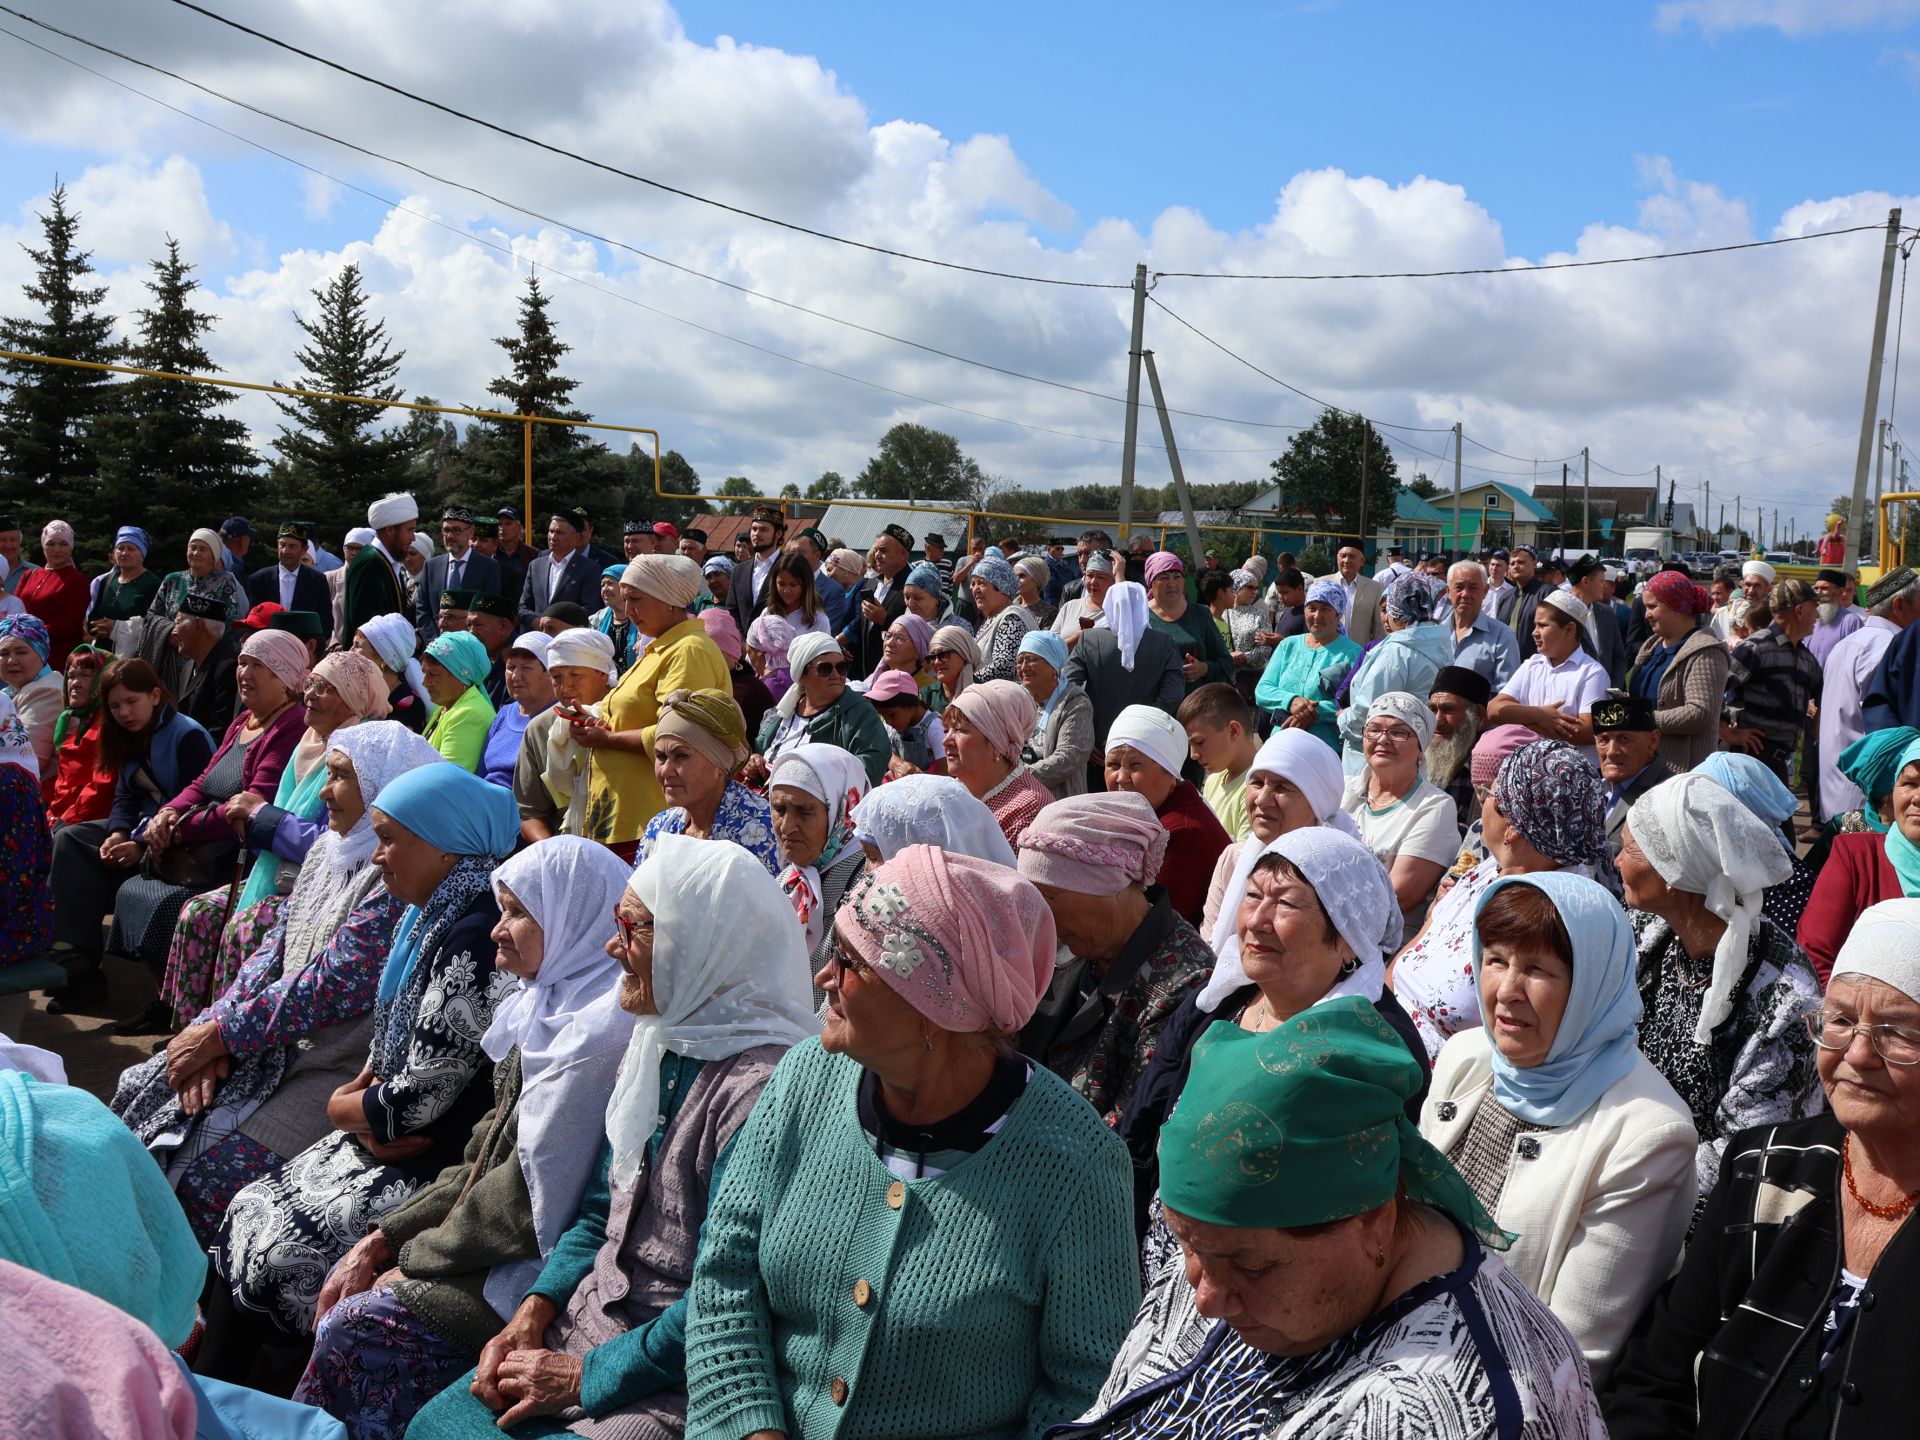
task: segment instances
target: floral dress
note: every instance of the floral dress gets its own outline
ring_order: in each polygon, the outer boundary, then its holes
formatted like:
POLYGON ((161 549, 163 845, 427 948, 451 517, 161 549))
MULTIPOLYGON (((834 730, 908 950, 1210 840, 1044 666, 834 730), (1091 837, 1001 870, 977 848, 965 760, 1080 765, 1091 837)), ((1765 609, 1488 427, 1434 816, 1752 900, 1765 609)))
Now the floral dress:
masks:
POLYGON ((1436 1059, 1443 1044, 1454 1034, 1483 1024, 1478 993, 1473 976, 1473 920, 1478 901, 1499 875, 1499 862, 1489 855, 1467 872, 1434 905, 1425 931, 1395 960, 1392 981, 1395 994, 1414 1022, 1425 1045, 1429 1061, 1436 1059))
MULTIPOLYGON (((717 807, 709 839, 733 841, 747 850, 777 878, 783 865, 771 827, 769 801, 736 780, 729 780, 717 807)), ((634 868, 638 869, 650 853, 658 836, 684 834, 688 815, 683 807, 675 806, 658 812, 648 823, 639 841, 634 868)))
POLYGON ((0 968, 37 958, 52 941, 52 902, 48 882, 52 846, 37 780, 22 766, 0 760, 0 885, 0 968))

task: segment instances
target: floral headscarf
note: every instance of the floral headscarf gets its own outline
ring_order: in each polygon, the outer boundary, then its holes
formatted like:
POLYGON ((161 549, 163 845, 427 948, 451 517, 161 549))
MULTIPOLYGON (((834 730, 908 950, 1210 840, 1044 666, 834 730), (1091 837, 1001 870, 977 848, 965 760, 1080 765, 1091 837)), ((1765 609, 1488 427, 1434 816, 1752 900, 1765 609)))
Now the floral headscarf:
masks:
POLYGON ((1434 598, 1432 578, 1411 571, 1398 577, 1385 589, 1384 598, 1389 618, 1405 625, 1431 621, 1434 598))
POLYGON ((822 802, 827 810, 827 840, 819 856, 807 867, 788 863, 778 880, 802 923, 809 955, 821 943, 828 918, 823 912, 822 874, 856 838, 852 810, 871 787, 862 761, 839 746, 810 741, 785 751, 774 766, 768 781, 769 793, 776 786, 794 786, 822 802))
POLYGON ((1502 815, 1527 841, 1548 858, 1563 866, 1595 866, 1607 861, 1606 785, 1596 768, 1578 749, 1561 740, 1537 740, 1514 751, 1501 762, 1491 790, 1502 815))

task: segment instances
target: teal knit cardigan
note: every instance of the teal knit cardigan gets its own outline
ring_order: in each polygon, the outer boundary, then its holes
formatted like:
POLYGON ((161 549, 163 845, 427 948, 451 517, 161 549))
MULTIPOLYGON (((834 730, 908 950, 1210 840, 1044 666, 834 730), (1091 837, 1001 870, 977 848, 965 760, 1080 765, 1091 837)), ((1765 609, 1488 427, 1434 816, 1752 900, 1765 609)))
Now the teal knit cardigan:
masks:
POLYGON ((1139 1303, 1138 1264, 1132 1236, 1131 1169, 1126 1147, 1066 1084, 1038 1065, 1000 1131, 983 1149, 935 1179, 899 1182, 876 1156, 856 1114, 861 1066, 811 1040, 793 1048, 776 1069, 753 1113, 736 1137, 726 1176, 708 1216, 689 1297, 686 1349, 689 1436, 733 1440, 763 1429, 783 1430, 791 1440, 925 1436, 1028 1437, 1085 1412, 1096 1396, 1139 1303))

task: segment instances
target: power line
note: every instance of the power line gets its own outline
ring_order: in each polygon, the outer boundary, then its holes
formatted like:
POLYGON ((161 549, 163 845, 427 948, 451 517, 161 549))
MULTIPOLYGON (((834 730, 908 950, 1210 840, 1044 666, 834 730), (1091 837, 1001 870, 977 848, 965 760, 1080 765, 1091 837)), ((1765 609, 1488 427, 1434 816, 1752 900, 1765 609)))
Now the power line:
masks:
MULTIPOLYGON (((768 356, 899 398, 976 418, 1040 433, 1110 446, 1123 445, 1121 440, 1059 429, 981 411, 901 390, 760 344, 676 314, 556 266, 541 264, 540 269, 649 313, 768 356)), ((441 228, 463 241, 504 254, 517 263, 524 257, 511 246, 473 234, 434 216, 326 171, 158 97, 0 25, 0 34, 122 89, 179 116, 363 196, 391 210, 441 228)), ((1268 447, 1185 447, 1195 454, 1271 454, 1268 447)), ((1148 449, 1165 449, 1148 441, 1139 442, 1148 449)), ((5 13, 20 14, 2 4, 5 13)))
POLYGON ((910 253, 817 229, 721 201, 605 162, 539 139, 368 74, 244 24, 187 0, 172 2, 224 26, 395 95, 492 132, 601 171, 744 218, 868 252, 948 270, 1010 280, 1073 288, 1123 290, 1131 288, 1125 283, 1082 281, 1004 271, 910 253))
MULTIPOLYGON (((498 206, 738 293, 876 338, 1003 376, 1121 405, 1128 403, 1123 396, 1024 372, 945 349, 832 314, 695 268, 562 218, 537 210, 497 194, 266 109, 167 68, 28 16, 8 5, 0 4, 0 12, 14 15, 43 30, 187 86, 220 101, 338 147, 478 197, 498 206)), ((1295 431, 1302 427, 1169 407, 1171 413, 1194 419, 1261 429, 1295 431)), ((10 31, 0 31, 28 44, 34 43, 10 31)), ((113 77, 90 72, 117 84, 113 77)), ((270 150, 280 159, 290 158, 270 150)))
MULTIPOLYGON (((1537 274, 1550 271, 1645 263, 1773 247, 1869 231, 1885 233, 1884 223, 1828 230, 1766 240, 1645 255, 1553 262, 1543 264, 1392 272, 1270 273, 1156 271, 1155 278, 1187 278, 1213 280, 1314 281, 1411 279, 1487 275, 1537 274)), ((178 4, 186 4, 188 0, 173 0, 178 4)))

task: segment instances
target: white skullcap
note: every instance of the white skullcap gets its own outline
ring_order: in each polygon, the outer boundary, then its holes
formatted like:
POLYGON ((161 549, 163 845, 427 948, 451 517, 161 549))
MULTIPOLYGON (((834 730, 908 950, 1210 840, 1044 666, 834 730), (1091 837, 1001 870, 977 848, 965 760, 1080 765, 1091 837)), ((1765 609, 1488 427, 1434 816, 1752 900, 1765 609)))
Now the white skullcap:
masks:
POLYGON ((620 581, 669 606, 684 609, 693 604, 702 589, 701 568, 689 558, 677 555, 642 555, 629 562, 620 581))
POLYGON ((1542 597, 1543 602, 1553 606, 1584 626, 1590 622, 1592 613, 1591 607, 1569 590, 1558 589, 1548 593, 1542 597))
POLYGON ((1743 565, 1741 573, 1743 579, 1758 576, 1770 584, 1774 583, 1777 577, 1777 573, 1773 566, 1763 561, 1757 560, 1749 560, 1743 565))
POLYGON ((1114 720, 1108 732, 1107 749, 1124 744, 1140 751, 1177 778, 1190 753, 1187 732, 1171 715, 1155 707, 1136 704, 1125 707, 1114 720))
POLYGON ((610 637, 599 630, 588 627, 575 627, 564 630, 549 639, 545 663, 549 669, 561 666, 572 666, 604 671, 611 680, 619 678, 615 663, 615 648, 610 637))
POLYGON ((396 493, 385 496, 368 506, 368 523, 374 530, 417 520, 419 512, 416 501, 410 494, 396 493))
POLYGON ((430 537, 424 532, 418 532, 412 540, 412 548, 421 555, 423 559, 430 560, 434 553, 434 544, 430 537))
POLYGON ((1920 898, 1899 898, 1876 903, 1861 913, 1834 959, 1832 978, 1845 974, 1883 981, 1909 998, 1920 1002, 1920 898))
POLYGON ((377 537, 375 532, 371 527, 360 526, 348 530, 344 537, 343 544, 349 546, 363 546, 374 543, 377 537))

